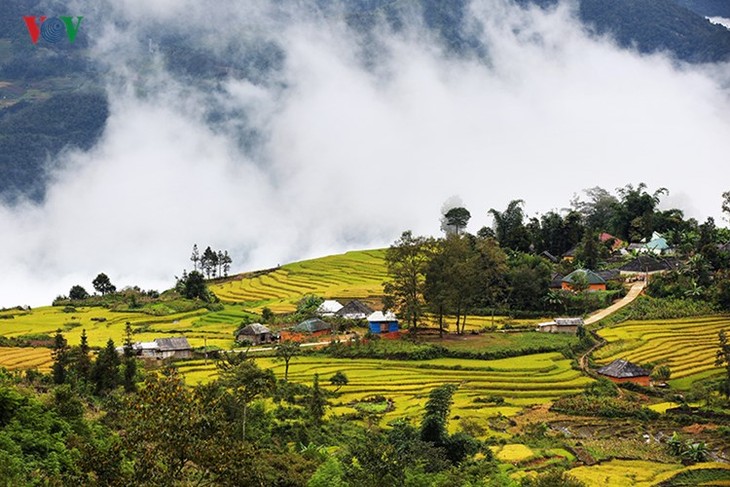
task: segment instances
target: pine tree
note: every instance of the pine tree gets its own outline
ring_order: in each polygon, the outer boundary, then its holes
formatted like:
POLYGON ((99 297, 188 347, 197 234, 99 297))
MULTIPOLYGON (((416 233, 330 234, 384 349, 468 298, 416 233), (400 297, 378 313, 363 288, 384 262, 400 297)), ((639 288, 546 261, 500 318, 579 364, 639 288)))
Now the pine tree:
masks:
POLYGON ((90 349, 85 328, 82 331, 79 347, 75 351, 75 372, 79 378, 85 381, 89 381, 92 364, 91 360, 89 356, 90 349))
POLYGON ((192 254, 190 258, 190 259, 193 263, 194 267, 193 270, 196 271, 198 270, 198 265, 201 259, 197 244, 193 244, 192 254))
POLYGON ((93 367, 91 377, 95 387, 95 391, 97 395, 103 395, 117 387, 120 383, 120 376, 119 372, 120 360, 116 350, 113 340, 109 339, 105 348, 100 351, 93 367))
POLYGON ((62 384, 66 382, 67 376, 67 368, 70 360, 70 350, 67 342, 60 329, 58 329, 54 338, 54 342, 52 355, 53 359, 52 373, 54 382, 56 384, 62 384))
POLYGON ((136 392, 137 389, 135 381, 137 370, 137 363, 134 354, 132 338, 132 332, 131 323, 127 321, 125 329, 124 356, 124 366, 123 385, 126 392, 136 392))
POLYGON ((317 425, 321 424, 328 403, 322 390, 319 385, 319 374, 315 373, 314 378, 311 395, 309 399, 308 409, 311 417, 315 424, 317 425))

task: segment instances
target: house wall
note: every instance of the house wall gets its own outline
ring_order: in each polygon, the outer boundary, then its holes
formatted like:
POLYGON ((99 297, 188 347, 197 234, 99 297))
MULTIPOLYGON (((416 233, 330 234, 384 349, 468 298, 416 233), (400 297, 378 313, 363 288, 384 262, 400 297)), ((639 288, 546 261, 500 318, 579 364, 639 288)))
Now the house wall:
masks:
POLYGON ((559 326, 556 324, 554 325, 544 326, 540 328, 540 332, 555 333, 566 333, 575 334, 577 331, 577 326, 572 325, 566 326, 559 326))
MULTIPOLYGON (((600 290, 605 291, 606 289, 606 284, 590 284, 588 288, 588 291, 598 291, 600 290)), ((573 290, 572 286, 568 283, 566 282, 562 282, 561 288, 564 290, 573 290)))
POLYGON ((631 382, 645 387, 650 387, 650 380, 649 376, 645 376, 626 378, 617 378, 608 376, 604 376, 613 382, 618 384, 627 382, 631 382))
POLYGON ((398 332, 399 326, 397 322, 389 321, 385 321, 381 322, 369 322, 369 328, 370 332, 374 334, 389 333, 398 332))

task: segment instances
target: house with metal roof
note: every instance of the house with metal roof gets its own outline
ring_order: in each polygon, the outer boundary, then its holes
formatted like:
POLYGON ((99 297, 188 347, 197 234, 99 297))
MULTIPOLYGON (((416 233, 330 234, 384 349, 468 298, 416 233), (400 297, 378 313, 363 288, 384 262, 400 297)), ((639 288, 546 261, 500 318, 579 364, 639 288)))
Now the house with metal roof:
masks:
POLYGON ((338 311, 337 310, 336 315, 346 319, 364 319, 368 317, 373 311, 370 307, 358 300, 351 300, 338 311))
POLYGON ((399 325, 396 317, 394 313, 387 311, 389 312, 376 311, 367 317, 370 332, 374 334, 395 333, 399 331, 399 325))
POLYGON ((552 321, 538 324, 537 331, 547 333, 568 333, 573 334, 577 333, 577 330, 584 325, 584 320, 580 317, 572 317, 570 318, 556 318, 552 321))
POLYGON ((618 359, 605 366, 598 369, 597 373, 604 376, 615 383, 632 382, 647 387, 650 385, 650 371, 644 369, 640 366, 623 359, 618 359))
POLYGON ((343 308, 342 304, 335 300, 326 300, 321 303, 317 309, 317 314, 320 316, 334 316, 339 310, 343 308))
MULTIPOLYGON (((135 354, 143 358, 166 359, 179 359, 192 358, 193 354, 193 349, 185 337, 173 337, 169 338, 157 338, 150 342, 138 342, 133 344, 132 348, 135 354)), ((118 347, 117 351, 122 354, 124 347, 118 347)))
POLYGON ((583 269, 577 269, 563 278, 562 281, 562 290, 574 290, 578 282, 583 281, 588 285, 587 290, 590 291, 606 290, 606 281, 600 276, 591 270, 583 269))
POLYGON ((253 323, 239 329, 236 333, 236 341, 240 343, 247 342, 256 345, 264 343, 270 343, 272 340, 272 333, 270 329, 259 323, 253 323))

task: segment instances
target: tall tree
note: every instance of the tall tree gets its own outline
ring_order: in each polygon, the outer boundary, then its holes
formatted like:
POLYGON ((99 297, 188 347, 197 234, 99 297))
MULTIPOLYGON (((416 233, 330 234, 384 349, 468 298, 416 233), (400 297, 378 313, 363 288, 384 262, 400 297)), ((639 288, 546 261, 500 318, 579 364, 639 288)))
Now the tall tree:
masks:
POLYGON ((105 273, 101 273, 96 276, 96 278, 91 282, 95 290, 103 295, 116 292, 116 288, 111 282, 109 277, 105 273))
POLYGON ((315 425, 320 425, 324 416, 326 408, 328 404, 327 400, 323 391, 319 385, 319 374, 315 372, 314 376, 311 394, 308 403, 308 412, 315 425))
POLYGON ((476 288, 475 292, 476 300, 476 304, 482 306, 488 306, 492 311, 492 325, 494 322, 494 311, 497 304, 507 293, 507 287, 506 276, 508 269, 507 256, 497 243, 495 239, 491 238, 477 240, 476 245, 477 259, 475 263, 476 279, 476 288))
POLYGON ((470 211, 463 207, 455 207, 450 209, 443 215, 441 229, 447 233, 456 233, 458 236, 466 227, 471 217, 470 211))
POLYGON ((60 329, 58 329, 54 338, 54 342, 52 354, 53 361, 52 370, 53 379, 55 384, 62 384, 66 382, 69 363, 70 363, 70 350, 67 342, 60 329))
POLYGON ((201 259, 197 244, 194 244, 192 249, 192 253, 190 259, 193 263, 194 267, 193 270, 196 271, 198 270, 198 265, 201 259))
POLYGON ((494 230, 498 241, 502 247, 525 252, 529 250, 530 242, 528 232, 523 223, 524 219, 523 200, 520 199, 511 201, 505 211, 501 212, 493 208, 488 211, 494 219, 494 230))
POLYGON ((451 406, 453 402, 453 395, 457 388, 453 383, 433 388, 429 394, 429 398, 425 406, 425 413, 421 423, 421 440, 432 443, 438 446, 443 445, 448 435, 447 430, 448 417, 451 406))
POLYGON ((720 385, 721 391, 726 397, 726 399, 730 399, 730 344, 725 330, 721 330, 718 335, 718 349, 716 353, 716 357, 715 366, 724 366, 726 372, 725 377, 720 385))
POLYGON ((83 328, 80 339, 80 343, 78 347, 75 351, 74 364, 74 370, 78 377, 85 381, 89 381, 92 365, 91 359, 89 355, 90 351, 86 330, 83 328))
POLYGON ((211 277, 211 274, 214 278, 217 267, 218 259, 216 252, 212 250, 209 245, 204 251, 200 260, 201 270, 209 280, 211 277))
POLYGON ((248 409, 251 402, 260 397, 266 396, 274 389, 276 382, 276 378, 271 370, 264 370, 257 366, 253 360, 245 358, 239 363, 229 367, 224 367, 220 369, 220 375, 222 384, 231 390, 231 396, 236 405, 236 410, 241 412, 240 422, 241 440, 246 440, 246 426, 248 409))
POLYGON ((431 242, 423 237, 414 237, 410 231, 405 231, 401 236, 386 252, 385 257, 389 280, 384 284, 385 300, 386 307, 395 309, 402 318, 409 324, 411 333, 416 335, 418 327, 422 320, 425 304, 423 295, 425 280, 425 273, 429 258, 429 249, 431 242))
POLYGON ((722 194, 723 201, 721 207, 723 212, 727 214, 726 220, 730 220, 730 191, 727 191, 722 194))
POLYGON ((275 354, 276 360, 284 361, 285 365, 285 372, 284 381, 288 380, 288 374, 290 362, 293 357, 301 353, 300 347, 300 343, 287 340, 276 345, 275 350, 275 354))
POLYGON ((134 353, 132 337, 132 330, 130 322, 126 322, 125 329, 124 354, 124 364, 123 385, 126 392, 135 392, 137 388, 135 382, 137 371, 137 363, 134 353))
POLYGON ((222 268, 224 277, 228 277, 231 265, 234 262, 226 249, 223 253, 222 259, 222 263, 223 267, 222 268))
POLYGON ((93 366, 91 374, 91 378, 95 386, 95 391, 97 395, 103 395, 115 389, 121 382, 119 367, 121 363, 114 342, 111 338, 107 342, 105 348, 100 351, 93 366))
POLYGON ((69 299, 74 300, 83 300, 88 298, 89 296, 88 292, 80 285, 75 285, 70 288, 69 294, 69 299))

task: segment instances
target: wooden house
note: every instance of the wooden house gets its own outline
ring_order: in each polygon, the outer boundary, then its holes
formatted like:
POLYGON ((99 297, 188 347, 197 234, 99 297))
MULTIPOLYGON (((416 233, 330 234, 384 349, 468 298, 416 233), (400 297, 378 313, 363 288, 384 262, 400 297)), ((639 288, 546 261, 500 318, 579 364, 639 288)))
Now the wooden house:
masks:
POLYGON ((343 308, 342 304, 335 300, 326 300, 321 303, 317 309, 317 314, 320 316, 334 316, 339 310, 343 308))
POLYGON ((562 290, 574 290, 574 286, 581 277, 584 277, 588 286, 587 290, 590 291, 606 290, 606 281, 593 271, 585 269, 578 269, 564 277, 562 281, 562 290))
POLYGON ((630 382, 647 387, 650 385, 650 372, 633 363, 623 359, 617 359, 610 364, 598 369, 597 373, 604 376, 610 380, 616 383, 630 382))
MULTIPOLYGON (((132 345, 133 352, 142 358, 159 359, 183 359, 192 358, 193 354, 193 350, 185 337, 173 337, 171 338, 157 338, 150 342, 137 342, 132 345)), ((118 347, 117 350, 123 354, 123 347, 118 347)))
POLYGON ((236 341, 240 343, 247 342, 256 345, 273 342, 272 333, 266 326, 259 323, 254 323, 245 326, 237 331, 236 336, 236 341))
POLYGON ((374 334, 397 333, 399 330, 399 325, 396 316, 391 312, 376 311, 368 316, 367 319, 369 327, 369 331, 374 334))
POLYGON ((337 311, 336 315, 346 319, 352 319, 354 320, 367 318, 369 315, 373 313, 373 310, 365 304, 358 300, 351 300, 338 311, 337 311))
POLYGON ((547 333, 565 333, 576 334, 578 329, 584 325, 583 317, 575 317, 573 318, 556 318, 552 321, 538 324, 537 331, 547 333))

